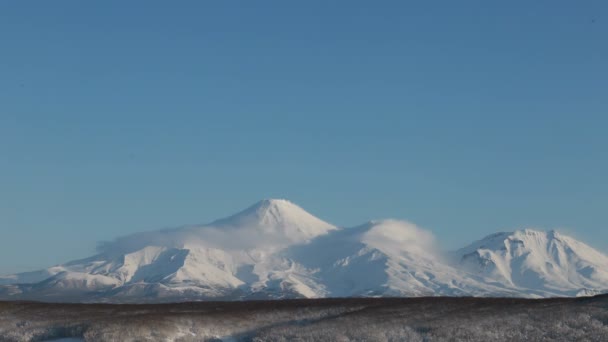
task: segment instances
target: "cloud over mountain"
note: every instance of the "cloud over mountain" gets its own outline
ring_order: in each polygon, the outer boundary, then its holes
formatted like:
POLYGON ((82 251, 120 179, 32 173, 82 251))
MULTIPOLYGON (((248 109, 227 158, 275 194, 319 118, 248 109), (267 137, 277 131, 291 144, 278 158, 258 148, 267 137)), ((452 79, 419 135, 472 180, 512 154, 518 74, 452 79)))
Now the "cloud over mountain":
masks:
POLYGON ((101 245, 97 255, 35 272, 0 277, 0 298, 69 301, 149 302, 224 299, 371 296, 507 296, 531 297, 572 296, 594 294, 608 291, 608 257, 581 242, 553 231, 524 230, 493 234, 451 254, 453 260, 448 260, 437 247, 435 236, 431 232, 406 221, 394 220, 373 221, 351 228, 340 228, 315 217, 288 200, 263 200, 236 214, 210 223, 129 235, 101 245))

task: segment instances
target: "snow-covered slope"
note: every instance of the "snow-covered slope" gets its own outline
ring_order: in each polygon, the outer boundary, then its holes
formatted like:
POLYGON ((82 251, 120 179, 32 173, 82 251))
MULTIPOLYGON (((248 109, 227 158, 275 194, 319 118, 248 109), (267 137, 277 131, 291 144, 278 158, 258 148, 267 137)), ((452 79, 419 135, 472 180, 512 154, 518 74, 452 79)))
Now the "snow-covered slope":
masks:
POLYGON ((463 273, 448 264, 438 251, 432 234, 407 222, 394 220, 371 221, 355 228, 344 229, 318 238, 306 245, 295 246, 286 251, 286 256, 310 270, 319 270, 313 275, 323 285, 327 295, 336 297, 353 296, 396 296, 477 295, 481 296, 496 295, 515 295, 510 289, 495 285, 485 283, 481 277, 463 273))
POLYGON ((575 240, 553 232, 546 233, 531 230, 494 234, 455 253, 456 261, 450 260, 436 248, 434 235, 408 222, 393 220, 372 221, 354 228, 339 228, 315 217, 287 200, 263 200, 236 214, 207 224, 129 235, 104 244, 97 255, 40 271, 0 277, 0 298, 64 301, 158 302, 163 301, 261 299, 266 298, 369 296, 430 296, 439 295, 462 296, 567 296, 594 294, 608 290, 608 257, 575 240))
POLYGON ((457 255, 463 268, 470 272, 487 277, 492 280, 523 291, 544 296, 563 296, 586 295, 598 292, 602 292, 608 289, 608 257, 595 250, 589 246, 572 238, 553 231, 546 232, 536 230, 527 229, 508 233, 499 233, 491 235, 468 246, 458 251, 457 255))
POLYGON ((34 271, 5 276, 0 276, 0 285, 16 284, 23 283, 35 283, 46 279, 64 270, 61 266, 56 266, 44 270, 34 271))
POLYGON ((121 254, 136 251, 149 246, 161 246, 179 248, 186 246, 200 246, 232 250, 265 249, 275 249, 296 243, 302 243, 338 228, 315 217, 296 205, 286 200, 278 199, 269 199, 260 201, 248 208, 232 216, 215 221, 209 224, 185 226, 174 229, 140 233, 119 238, 109 243, 104 244, 101 249, 104 253, 113 254, 121 254))
POLYGON ((250 297, 316 297, 321 292, 312 290, 317 284, 304 285, 297 275, 298 266, 289 260, 280 257, 277 253, 289 246, 306 243, 316 237, 324 235, 338 228, 313 216, 298 206, 286 200, 269 199, 261 201, 235 215, 204 225, 195 225, 160 231, 139 233, 119 238, 101 246, 100 254, 90 258, 75 261, 46 270, 8 276, 0 278, 0 284, 11 285, 11 293, 18 293, 25 298, 63 300, 67 297, 86 292, 85 300, 147 301, 163 300, 210 299, 234 299, 250 297))
POLYGON ((252 230, 259 234, 266 236, 281 236, 291 243, 295 243, 302 242, 327 233, 338 228, 312 215, 290 201, 282 199, 271 199, 269 200, 263 200, 248 208, 232 216, 212 222, 211 226, 224 229, 236 230, 241 232, 244 230, 252 230))

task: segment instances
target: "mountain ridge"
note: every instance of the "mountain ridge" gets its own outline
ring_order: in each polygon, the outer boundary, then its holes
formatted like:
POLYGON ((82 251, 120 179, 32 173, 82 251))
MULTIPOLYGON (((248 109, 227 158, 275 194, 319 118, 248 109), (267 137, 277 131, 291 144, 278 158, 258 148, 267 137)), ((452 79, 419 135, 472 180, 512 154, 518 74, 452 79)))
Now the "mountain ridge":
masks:
POLYGON ((230 216, 201 225, 192 225, 166 230, 138 233, 121 237, 104 245, 96 256, 51 267, 44 270, 0 277, 0 299, 28 299, 52 301, 113 302, 150 302, 204 300, 220 300, 387 296, 423 296, 544 297, 592 295, 608 291, 608 257, 579 241, 555 231, 547 232, 529 229, 491 234, 447 255, 441 252, 432 233, 409 222, 391 219, 373 220, 352 228, 341 228, 319 219, 288 200, 266 199, 230 216))

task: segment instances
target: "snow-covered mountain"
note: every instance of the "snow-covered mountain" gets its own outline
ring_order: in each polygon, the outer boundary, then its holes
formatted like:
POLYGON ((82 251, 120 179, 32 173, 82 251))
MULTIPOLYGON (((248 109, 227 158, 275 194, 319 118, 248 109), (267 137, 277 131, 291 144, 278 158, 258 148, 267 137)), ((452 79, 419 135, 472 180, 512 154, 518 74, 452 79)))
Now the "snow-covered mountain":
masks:
POLYGON ((460 296, 465 295, 516 295, 510 289, 486 283, 482 277, 470 274, 462 274, 457 268, 451 267, 436 249, 433 234, 407 222, 391 220, 369 222, 357 227, 344 229, 319 237, 308 244, 291 247, 284 255, 289 259, 309 270, 317 270, 313 276, 320 283, 324 285, 325 295, 334 297, 355 296, 423 296, 448 295, 460 296))
POLYGON ((569 296, 593 294, 604 291, 608 288, 608 257, 595 250, 589 246, 572 238, 553 231, 548 232, 527 229, 509 233, 499 233, 491 235, 468 246, 456 252, 462 267, 471 273, 479 275, 513 288, 520 289, 524 292, 541 296, 569 296))
POLYGON ((263 200, 232 216, 206 224, 130 235, 102 245, 98 255, 39 271, 0 277, 0 298, 62 301, 158 302, 162 301, 223 300, 305 297, 384 296, 570 296, 600 293, 608 290, 608 257, 573 239, 556 233, 527 230, 492 235, 454 253, 445 255, 436 248, 434 235, 408 222, 393 220, 372 221, 354 228, 340 228, 319 219, 287 200, 263 200))

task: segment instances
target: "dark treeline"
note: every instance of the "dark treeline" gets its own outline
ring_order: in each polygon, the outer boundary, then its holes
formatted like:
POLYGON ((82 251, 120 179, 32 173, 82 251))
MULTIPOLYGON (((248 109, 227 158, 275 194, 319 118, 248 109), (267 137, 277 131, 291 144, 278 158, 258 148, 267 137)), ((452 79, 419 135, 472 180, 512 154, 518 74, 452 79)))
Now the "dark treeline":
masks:
POLYGON ((166 304, 59 304, 32 302, 0 302, 0 341, 39 341, 52 338, 80 337, 88 341, 205 341, 232 340, 255 341, 432 341, 466 340, 470 341, 565 340, 603 341, 608 335, 608 295, 583 298, 527 299, 501 298, 350 298, 228 302, 197 302, 166 304))

